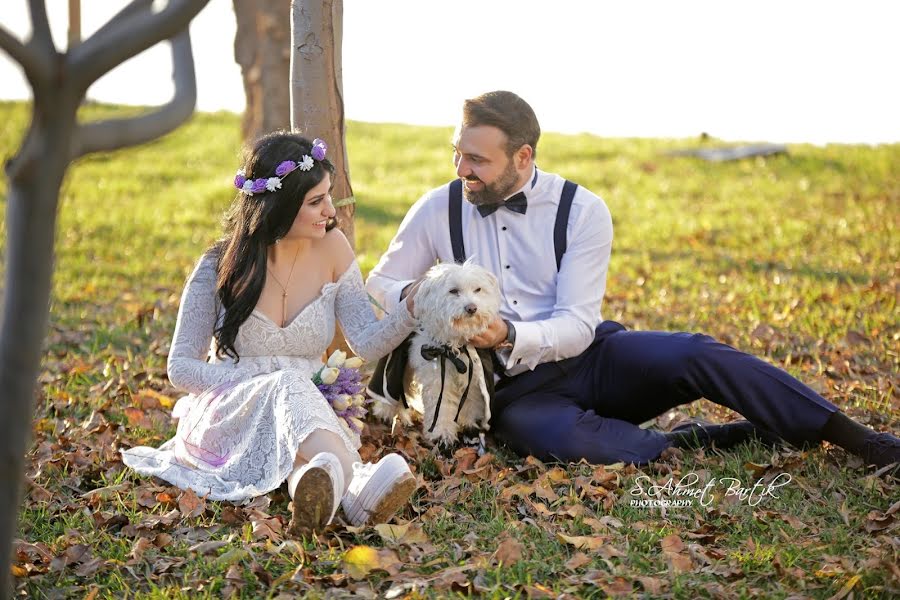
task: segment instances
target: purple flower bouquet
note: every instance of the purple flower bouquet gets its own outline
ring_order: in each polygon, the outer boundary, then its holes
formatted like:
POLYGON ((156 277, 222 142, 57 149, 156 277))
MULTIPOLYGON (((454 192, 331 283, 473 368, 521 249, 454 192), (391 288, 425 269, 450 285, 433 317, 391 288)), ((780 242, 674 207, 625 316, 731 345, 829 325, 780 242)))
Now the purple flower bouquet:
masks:
POLYGON ((358 437, 362 432, 365 426, 364 419, 368 412, 366 406, 370 402, 364 393, 365 386, 362 382, 363 377, 359 369, 362 363, 361 359, 357 357, 347 358, 346 353, 337 349, 328 359, 326 364, 313 375, 312 381, 322 393, 334 410, 341 423, 350 434, 358 437))

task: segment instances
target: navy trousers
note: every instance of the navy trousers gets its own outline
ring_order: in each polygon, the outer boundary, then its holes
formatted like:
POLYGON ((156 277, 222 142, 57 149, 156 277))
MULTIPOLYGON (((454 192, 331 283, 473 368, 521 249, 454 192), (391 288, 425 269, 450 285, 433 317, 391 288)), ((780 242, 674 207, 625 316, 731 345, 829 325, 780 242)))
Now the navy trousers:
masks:
POLYGON ((629 463, 644 464, 657 458, 671 443, 658 431, 642 429, 637 425, 676 407, 703 397, 734 410, 751 422, 772 431, 793 444, 821 441, 820 430, 837 407, 782 370, 702 334, 628 331, 618 323, 606 320, 597 329, 594 341, 580 356, 554 363, 539 364, 535 370, 499 380, 496 387, 492 428, 497 436, 519 454, 531 454, 543 460, 574 462, 584 459, 594 464, 629 463))

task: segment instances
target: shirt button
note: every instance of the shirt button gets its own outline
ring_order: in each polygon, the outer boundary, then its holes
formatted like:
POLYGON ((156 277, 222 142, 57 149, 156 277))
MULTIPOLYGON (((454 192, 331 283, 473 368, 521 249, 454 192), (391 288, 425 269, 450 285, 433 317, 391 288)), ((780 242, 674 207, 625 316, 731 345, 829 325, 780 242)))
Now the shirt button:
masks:
POLYGON ((505 227, 504 225, 501 229, 503 230, 501 231, 506 231, 507 229, 506 225, 505 227))
POLYGON ((513 304, 516 305, 519 303, 515 300, 513 300, 513 304))
POLYGON ((505 268, 508 269, 510 268, 510 265, 506 265, 505 268))

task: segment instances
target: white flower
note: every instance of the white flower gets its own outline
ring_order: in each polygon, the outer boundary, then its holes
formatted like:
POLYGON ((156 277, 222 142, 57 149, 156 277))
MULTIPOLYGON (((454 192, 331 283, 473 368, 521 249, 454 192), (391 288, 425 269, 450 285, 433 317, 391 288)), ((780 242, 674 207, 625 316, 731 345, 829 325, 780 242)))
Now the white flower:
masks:
POLYGON ((241 169, 238 169, 236 173, 236 176, 245 177, 246 175, 245 171, 242 167, 241 169))
POLYGON ((350 368, 357 369, 363 364, 363 360, 356 356, 354 356, 349 358, 345 361, 343 366, 346 368, 350 368))
POLYGON ((303 171, 308 171, 312 169, 314 165, 313 159, 308 155, 303 155, 302 159, 297 168, 303 171))
POLYGON ((351 404, 351 397, 345 394, 342 394, 335 398, 332 403, 332 406, 335 411, 342 411, 347 409, 351 404))
POLYGON ((242 191, 247 194, 251 196, 253 195, 252 189, 253 185, 253 181, 252 180, 248 180, 246 181, 245 181, 242 187, 242 191))
POLYGON ((339 370, 336 368, 327 368, 322 371, 321 375, 321 379, 323 384, 329 385, 335 382, 339 374, 339 370))
POLYGON ((280 189, 282 186, 281 179, 277 177, 271 177, 266 180, 266 188, 268 191, 273 192, 277 189, 280 189))
POLYGON ((350 399, 351 403, 356 406, 363 406, 365 403, 365 397, 361 394, 354 394, 350 399))
POLYGON ((358 418, 354 417, 350 417, 348 420, 352 428, 354 425, 359 431, 363 430, 365 426, 364 422, 358 418))
POLYGON ((328 367, 338 368, 344 365, 347 356, 346 353, 339 349, 334 351, 328 359, 326 363, 328 367))

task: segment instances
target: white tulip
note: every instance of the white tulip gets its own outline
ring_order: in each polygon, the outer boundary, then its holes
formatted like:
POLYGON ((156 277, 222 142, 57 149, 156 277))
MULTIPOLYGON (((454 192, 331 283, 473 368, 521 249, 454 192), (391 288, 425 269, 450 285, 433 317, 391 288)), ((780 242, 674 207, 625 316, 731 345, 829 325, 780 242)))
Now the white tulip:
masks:
POLYGON ((346 353, 340 350, 335 350, 332 354, 328 359, 326 363, 328 367, 340 368, 339 367, 343 366, 346 359, 346 353))
POLYGON ((353 405, 358 406, 363 406, 365 403, 365 397, 361 394, 354 394, 350 399, 353 405))
POLYGON ((351 400, 349 396, 345 394, 341 394, 341 395, 334 399, 332 403, 332 406, 335 411, 342 411, 347 409, 351 404, 351 400))
POLYGON ((362 431, 365 426, 364 422, 358 418, 354 417, 350 417, 350 422, 360 431, 362 431))
POLYGON ((357 369, 363 364, 363 360, 360 357, 354 356, 347 359, 344 363, 344 367, 357 369))
POLYGON ((321 379, 323 384, 329 385, 335 382, 339 374, 339 368, 325 368, 321 373, 321 379))

